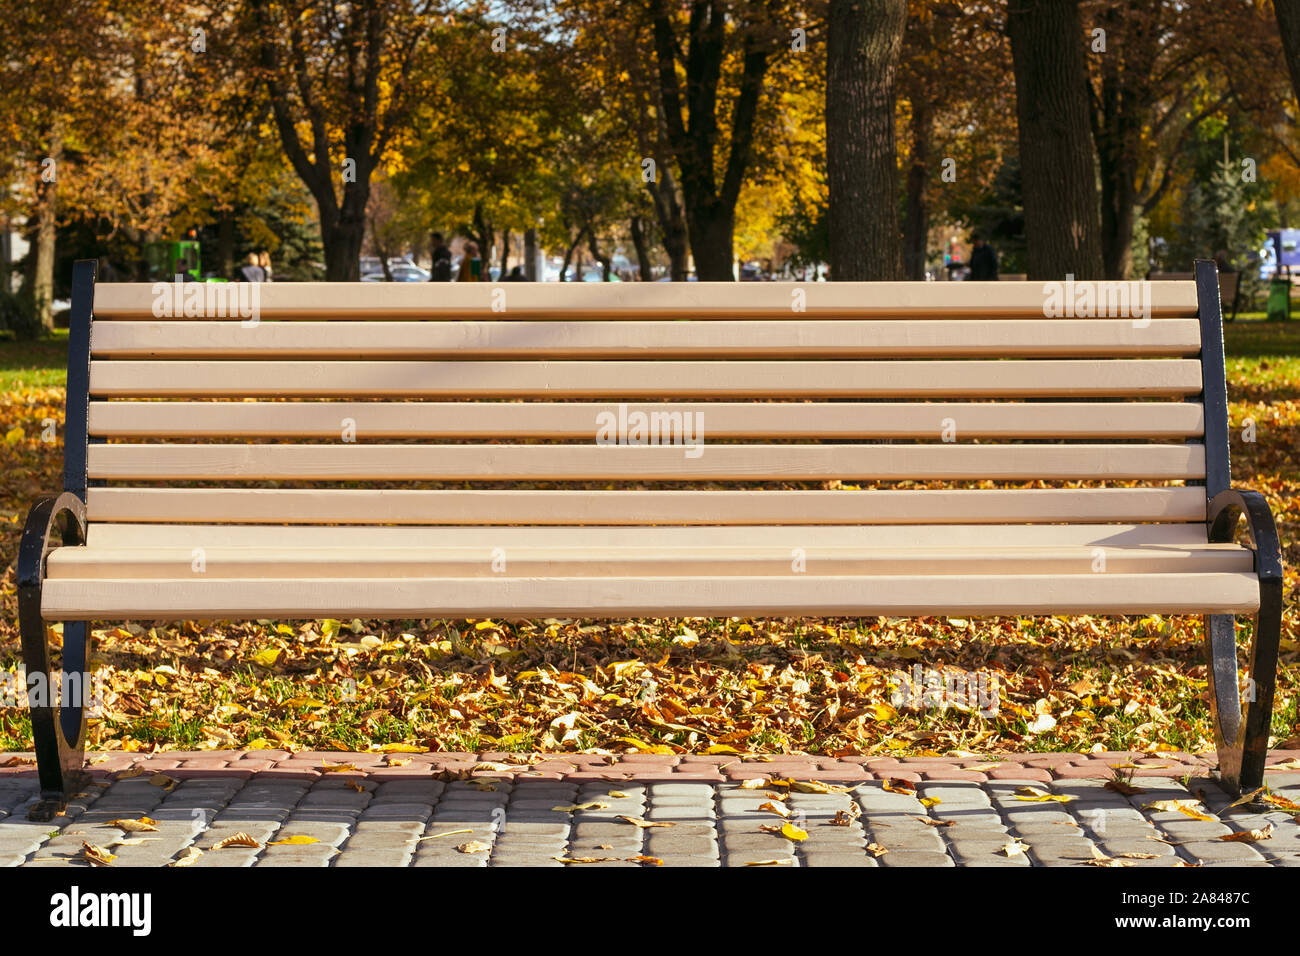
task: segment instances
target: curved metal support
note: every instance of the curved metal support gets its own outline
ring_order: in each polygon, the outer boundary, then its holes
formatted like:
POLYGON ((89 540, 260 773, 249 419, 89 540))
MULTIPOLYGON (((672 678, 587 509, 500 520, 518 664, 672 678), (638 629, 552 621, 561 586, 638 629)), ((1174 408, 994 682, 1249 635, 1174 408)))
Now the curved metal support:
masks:
POLYGON ((28 813, 31 820, 47 821, 66 808, 67 796, 83 788, 89 779, 84 770, 84 746, 87 724, 87 699, 89 692, 87 622, 65 622, 57 700, 50 670, 50 655, 41 608, 41 596, 47 556, 55 547, 84 545, 86 524, 84 502, 76 495, 65 491, 57 497, 42 497, 31 509, 20 541, 17 565, 19 623, 41 797, 28 813))
POLYGON ((1205 628, 1210 677, 1211 700, 1221 780, 1239 792, 1256 790, 1263 782, 1278 663, 1283 591, 1283 574, 1280 544, 1273 516, 1263 495, 1252 491, 1225 490, 1215 495, 1207 505, 1207 532, 1210 543, 1232 542, 1241 516, 1246 516, 1249 541, 1260 589, 1260 609, 1255 617, 1249 664, 1250 684, 1244 715, 1238 681, 1238 665, 1234 617, 1227 615, 1205 615, 1205 628))

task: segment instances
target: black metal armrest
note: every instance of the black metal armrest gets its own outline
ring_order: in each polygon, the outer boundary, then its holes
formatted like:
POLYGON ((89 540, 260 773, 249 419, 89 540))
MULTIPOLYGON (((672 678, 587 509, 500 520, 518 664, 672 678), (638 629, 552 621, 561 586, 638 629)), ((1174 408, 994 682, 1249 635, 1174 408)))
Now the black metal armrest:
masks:
POLYGON ((75 546, 84 544, 86 539, 86 520, 84 503, 75 493, 63 492, 56 497, 48 496, 38 499, 29 512, 20 542, 17 563, 17 581, 20 597, 25 592, 38 594, 44 579, 45 561, 50 551, 61 546, 75 546))
POLYGON ((1266 582, 1276 581, 1280 589, 1283 575, 1280 543, 1273 515, 1263 495, 1254 491, 1233 489, 1221 492, 1208 502, 1206 524, 1209 541, 1213 543, 1225 543, 1233 540, 1238 522, 1243 515, 1247 518, 1247 523, 1250 547, 1255 557, 1255 569, 1263 588, 1266 582))

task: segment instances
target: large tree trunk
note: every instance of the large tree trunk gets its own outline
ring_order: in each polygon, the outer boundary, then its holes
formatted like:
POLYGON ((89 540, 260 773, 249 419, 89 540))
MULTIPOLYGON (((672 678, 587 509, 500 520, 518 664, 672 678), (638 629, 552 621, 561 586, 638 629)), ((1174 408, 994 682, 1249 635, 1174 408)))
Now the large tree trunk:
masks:
POLYGON ((724 208, 719 204, 712 204, 707 207, 688 207, 688 219, 691 251, 693 255, 696 274, 701 281, 734 281, 735 275, 733 240, 734 230, 734 208, 724 208))
POLYGON ((897 181, 894 125, 895 115, 895 80, 907 10, 907 0, 831 0, 828 14, 827 47, 826 140, 829 198, 828 221, 832 280, 897 280, 903 277, 897 215, 897 181))
POLYGON ((510 252, 511 234, 511 230, 507 228, 503 230, 500 263, 499 280, 504 281, 508 274, 508 268, 510 252))
POLYGON ((1027 250, 1027 278, 1052 280, 1071 274, 1080 279, 1098 279, 1104 275, 1100 236, 1099 209, 1090 125, 1084 41, 1077 0, 1009 0, 1007 27, 1014 64, 1027 250))
POLYGON ((524 234, 524 273, 528 281, 540 281, 537 272, 537 230, 529 227, 524 234))
POLYGON ((929 210, 926 195, 931 155, 932 119, 929 103, 921 96, 914 96, 912 102, 910 159, 906 181, 906 208, 903 232, 903 263, 904 275, 908 280, 921 281, 925 280, 929 219, 929 210))
POLYGON ((1300 104, 1300 0, 1274 0, 1274 7, 1284 52, 1293 88, 1298 104, 1300 104))
POLYGON ((630 232, 638 262, 639 281, 652 281, 652 266, 649 254, 649 243, 642 217, 638 215, 633 215, 630 220, 630 232))
POLYGON ((689 244, 686 220, 671 170, 667 168, 667 164, 661 164, 658 168, 658 181, 646 184, 653 199, 663 245, 670 262, 669 273, 672 281, 677 282, 687 281, 689 268, 689 244))
POLYGON ((54 268, 56 245, 57 182, 63 155, 61 132, 56 128, 51 133, 49 157, 53 162, 50 167, 52 173, 48 181, 42 175, 36 187, 36 254, 32 288, 35 317, 46 331, 53 331, 53 312, 54 268))
POLYGON ((233 209, 224 209, 219 214, 217 233, 217 246, 216 253, 217 275, 223 278, 232 278, 234 274, 235 222, 233 209))

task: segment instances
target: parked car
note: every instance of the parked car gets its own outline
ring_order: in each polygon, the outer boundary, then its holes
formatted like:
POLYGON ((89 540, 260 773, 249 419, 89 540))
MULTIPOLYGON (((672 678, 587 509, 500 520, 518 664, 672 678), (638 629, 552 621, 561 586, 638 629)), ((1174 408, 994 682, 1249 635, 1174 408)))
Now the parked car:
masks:
MULTIPOLYGON (((430 281, 430 272, 412 264, 389 264, 393 282, 425 282, 430 281)), ((381 267, 379 271, 363 273, 360 281, 367 282, 379 282, 386 281, 381 267)))

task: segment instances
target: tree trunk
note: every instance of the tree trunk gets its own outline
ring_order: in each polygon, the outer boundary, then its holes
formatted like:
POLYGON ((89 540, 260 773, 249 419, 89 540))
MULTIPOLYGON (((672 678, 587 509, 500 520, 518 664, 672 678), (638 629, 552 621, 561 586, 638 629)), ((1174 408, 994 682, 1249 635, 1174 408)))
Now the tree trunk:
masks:
POLYGON ((63 156, 61 132, 56 128, 51 131, 49 158, 54 161, 50 167, 52 174, 48 182, 42 175, 36 187, 36 254, 32 288, 35 317, 46 331, 53 331, 53 312, 54 266, 56 247, 57 182, 63 156))
POLYGON ((524 234, 524 274, 528 281, 535 282, 540 280, 537 272, 537 232, 535 228, 528 228, 524 234))
MULTIPOLYGON (((573 255, 583 236, 583 232, 579 230, 578 234, 574 237, 568 246, 565 253, 559 277, 559 281, 563 282, 567 280, 567 274, 573 259, 573 255)), ((581 272, 579 267, 578 274, 578 278, 581 279, 581 272)))
POLYGON ((1300 105, 1300 0, 1274 0, 1273 4, 1286 60, 1291 79, 1293 91, 1300 105))
POLYGON ((1030 280, 1059 280, 1070 274, 1079 279, 1098 279, 1104 275, 1100 236, 1099 206, 1090 125, 1084 41, 1077 0, 1009 0, 1007 23, 1016 81, 1019 146, 1024 201, 1027 273, 1030 280))
POLYGON ((734 281, 736 277, 733 247, 734 223, 734 208, 725 208, 720 204, 713 204, 706 208, 688 206, 687 213, 691 251, 693 255, 696 274, 700 281, 734 281))
POLYGON ((636 252, 638 263, 639 280, 645 282, 652 281, 652 266, 649 254, 649 243, 646 234, 646 227, 641 216, 632 216, 630 220, 630 228, 631 238, 636 252))
POLYGON ((502 247, 500 261, 500 271, 499 280, 504 281, 508 273, 508 266, 510 253, 511 233, 510 228, 503 229, 502 242, 502 247))
POLYGON ((653 200, 663 246, 670 262, 669 274, 673 282, 682 282, 688 279, 689 240, 685 216, 672 173, 665 163, 658 166, 658 181, 647 185, 653 200))
POLYGON ((897 184, 895 134, 895 80, 907 10, 907 0, 830 0, 827 27, 826 145, 829 198, 828 218, 831 276, 833 280, 897 280, 903 277, 897 215, 897 184))
POLYGON ((612 256, 601 253, 594 230, 589 229, 587 234, 588 236, 588 247, 592 254, 593 258, 597 260, 601 265, 602 269, 602 282, 609 282, 612 269, 612 256))
POLYGON ((903 266, 905 279, 915 281, 925 280, 928 240, 929 212, 926 194, 931 156, 932 119, 929 103, 921 96, 912 97, 911 138, 910 160, 906 182, 906 209, 903 233, 903 266))
POLYGON ((223 278, 232 278, 234 273, 235 223, 233 209, 224 209, 219 215, 217 234, 217 245, 216 256, 218 275, 223 278))

